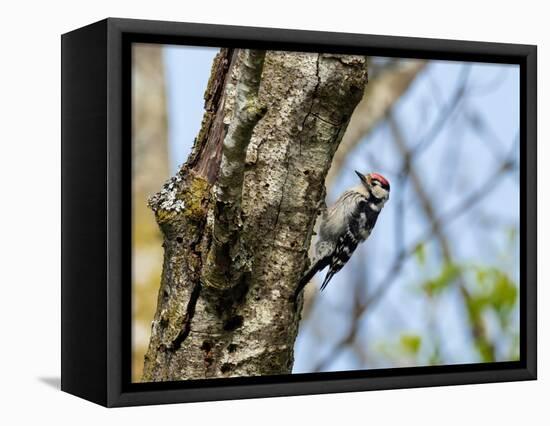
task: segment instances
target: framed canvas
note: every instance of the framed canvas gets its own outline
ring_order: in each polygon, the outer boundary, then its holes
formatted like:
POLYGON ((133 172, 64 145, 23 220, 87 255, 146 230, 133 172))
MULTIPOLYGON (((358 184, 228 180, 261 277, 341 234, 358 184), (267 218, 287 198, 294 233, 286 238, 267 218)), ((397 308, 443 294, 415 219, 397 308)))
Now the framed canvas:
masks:
POLYGON ((106 406, 120 406, 524 380, 536 379, 536 47, 524 45, 256 28, 110 18, 62 35, 62 390, 106 406))

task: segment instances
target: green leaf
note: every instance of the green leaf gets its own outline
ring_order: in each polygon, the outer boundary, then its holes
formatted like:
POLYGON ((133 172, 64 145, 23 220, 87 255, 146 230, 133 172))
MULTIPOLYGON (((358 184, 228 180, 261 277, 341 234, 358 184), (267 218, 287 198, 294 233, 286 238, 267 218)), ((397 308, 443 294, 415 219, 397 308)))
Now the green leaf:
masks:
POLYGON ((430 295, 432 295, 440 293, 448 287, 452 282, 456 280, 460 272, 460 268, 458 265, 450 263, 445 263, 442 268, 438 276, 435 277, 426 281, 423 285, 424 290, 430 295))
POLYGON ((476 277, 478 286, 473 296, 476 305, 471 307, 478 313, 482 310, 490 307, 494 309, 499 316, 500 320, 504 324, 508 315, 514 308, 517 301, 518 291, 516 283, 510 278, 506 272, 493 267, 476 267, 476 277))
POLYGON ((425 265, 426 259, 426 255, 425 244, 421 243, 420 243, 415 247, 414 254, 419 265, 425 265))
POLYGON ((407 353, 412 355, 416 355, 419 351, 421 346, 422 340, 420 336, 411 334, 403 334, 400 338, 400 344, 403 350, 407 353))
POLYGON ((487 363, 495 361, 494 356, 494 354, 492 346, 486 340, 482 339, 476 339, 475 343, 479 353, 483 362, 487 363))

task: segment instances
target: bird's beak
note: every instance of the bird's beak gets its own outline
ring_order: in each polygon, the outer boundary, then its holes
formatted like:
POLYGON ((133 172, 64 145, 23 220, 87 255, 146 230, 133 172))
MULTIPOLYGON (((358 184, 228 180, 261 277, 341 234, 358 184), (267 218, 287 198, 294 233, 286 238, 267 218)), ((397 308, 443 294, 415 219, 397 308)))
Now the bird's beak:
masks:
POLYGON ((366 176, 362 174, 357 171, 355 171, 355 172, 362 182, 366 185, 368 185, 368 181, 366 176))

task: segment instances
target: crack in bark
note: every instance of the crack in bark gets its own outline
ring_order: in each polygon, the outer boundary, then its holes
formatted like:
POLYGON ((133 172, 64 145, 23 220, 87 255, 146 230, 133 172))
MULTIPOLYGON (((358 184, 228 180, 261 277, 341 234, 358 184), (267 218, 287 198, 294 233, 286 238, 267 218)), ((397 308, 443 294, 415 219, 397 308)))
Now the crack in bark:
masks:
POLYGON ((195 312, 196 305, 202 288, 200 281, 198 281, 194 286, 186 308, 186 313, 184 319, 184 323, 182 328, 179 333, 167 349, 168 351, 175 352, 180 349, 183 343, 188 336, 191 330, 191 325, 195 312))
MULTIPOLYGON (((312 113, 313 107, 318 94, 319 89, 321 81, 320 76, 320 62, 321 54, 318 54, 316 61, 316 74, 315 72, 317 82, 313 90, 312 100, 308 110, 303 120, 301 125, 300 132, 302 132, 305 126, 306 121, 312 113)), ((301 154, 301 138, 300 140, 300 156, 301 154)))
POLYGON ((334 127, 339 127, 343 124, 339 123, 334 123, 326 119, 322 118, 319 114, 311 112, 310 115, 313 115, 311 116, 315 117, 321 121, 334 127))
POLYGON ((275 240, 277 235, 277 227, 282 207, 283 200, 285 195, 285 189, 288 179, 290 172, 289 168, 290 162, 290 158, 291 144, 287 145, 287 149, 285 154, 286 172, 282 187, 281 188, 281 196, 277 207, 277 211, 275 221, 273 227, 273 240, 275 240))

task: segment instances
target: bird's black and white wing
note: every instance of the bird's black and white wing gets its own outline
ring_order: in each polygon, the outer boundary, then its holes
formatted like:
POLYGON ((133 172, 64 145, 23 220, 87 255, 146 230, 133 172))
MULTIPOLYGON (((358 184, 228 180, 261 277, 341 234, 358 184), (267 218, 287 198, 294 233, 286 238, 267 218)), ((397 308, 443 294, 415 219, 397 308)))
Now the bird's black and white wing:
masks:
MULTIPOLYGON (((315 247, 315 256, 311 266, 301 278, 295 291, 294 298, 296 299, 300 292, 316 273, 324 269, 328 266, 332 268, 331 263, 341 237, 345 235, 347 230, 347 225, 351 216, 362 198, 356 191, 348 190, 330 207, 322 214, 319 230, 319 238, 315 247)), ((336 271, 332 273, 329 271, 326 277, 333 275, 336 271)), ((324 286, 329 282, 325 279, 324 286)), ((341 257, 344 257, 342 253, 341 257)))
POLYGON ((320 241, 336 241, 346 230, 347 225, 352 217, 354 215, 359 204, 366 199, 365 196, 358 192, 353 190, 349 190, 344 192, 336 202, 323 213, 319 230, 320 241))
POLYGON ((348 262, 358 245, 360 243, 368 238, 378 218, 379 210, 373 209, 367 198, 360 195, 350 200, 349 209, 347 209, 349 216, 345 226, 341 231, 336 240, 332 254, 330 255, 329 270, 321 286, 321 290, 324 290, 334 275, 343 268, 344 265, 348 262))

